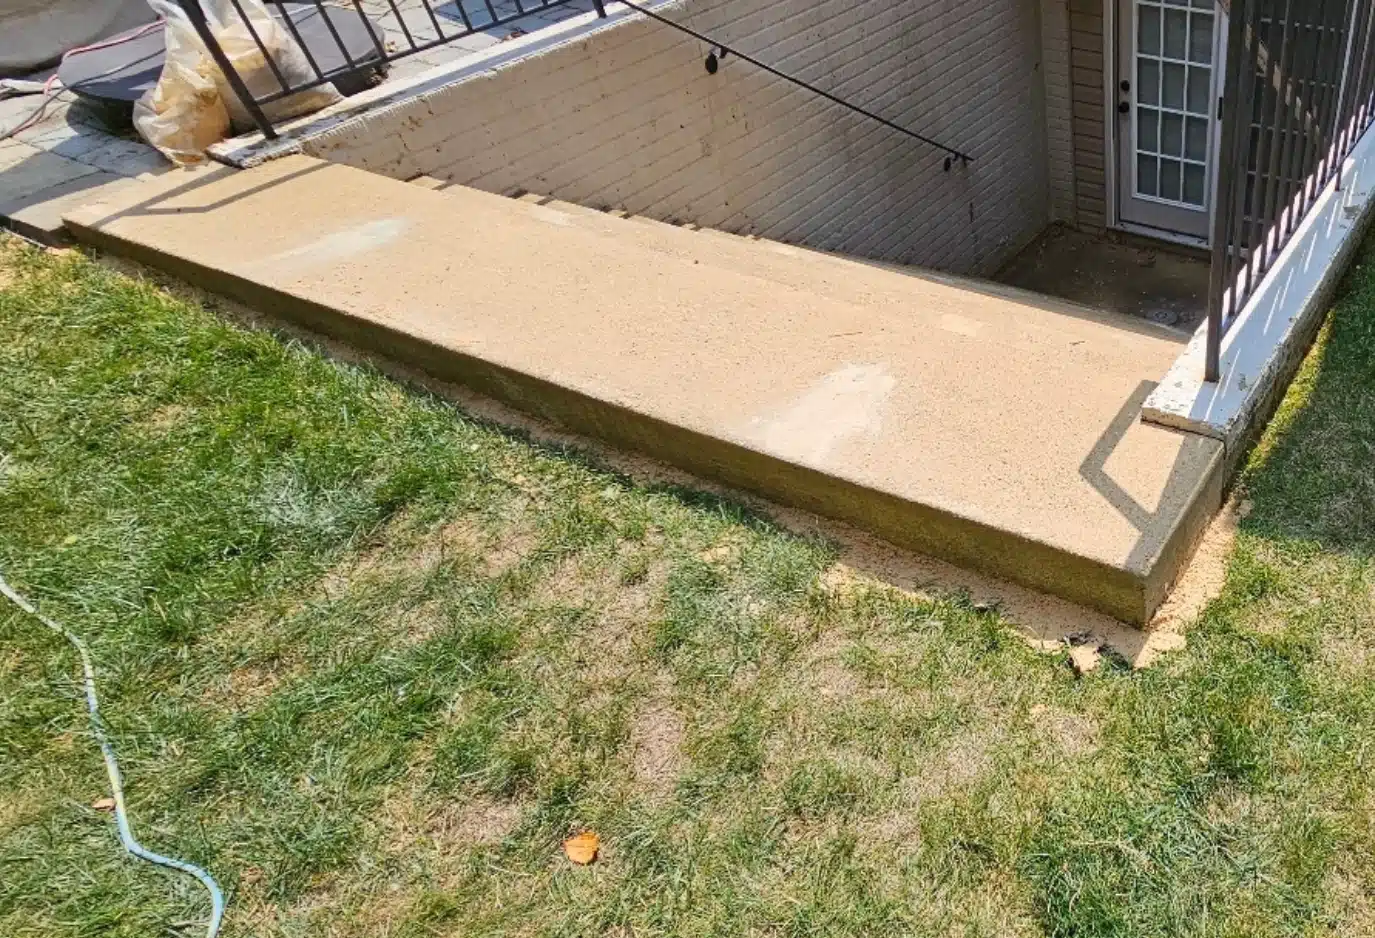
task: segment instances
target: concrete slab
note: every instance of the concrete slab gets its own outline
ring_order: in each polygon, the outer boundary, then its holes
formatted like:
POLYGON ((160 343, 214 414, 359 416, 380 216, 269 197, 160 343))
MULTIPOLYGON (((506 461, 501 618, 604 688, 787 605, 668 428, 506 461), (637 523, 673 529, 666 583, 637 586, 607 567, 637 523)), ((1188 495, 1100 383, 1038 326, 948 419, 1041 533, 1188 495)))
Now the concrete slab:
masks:
POLYGON ((212 170, 184 183, 121 193, 70 214, 67 221, 81 240, 155 265, 264 310, 467 385, 544 417, 712 478, 868 528, 897 543, 1079 601, 1137 624, 1158 604, 1222 495, 1219 441, 1141 423, 1140 405, 1181 347, 1176 336, 1151 324, 992 284, 865 263, 773 243, 622 220, 605 214, 509 199, 459 187, 436 191, 295 155, 243 172, 212 170))

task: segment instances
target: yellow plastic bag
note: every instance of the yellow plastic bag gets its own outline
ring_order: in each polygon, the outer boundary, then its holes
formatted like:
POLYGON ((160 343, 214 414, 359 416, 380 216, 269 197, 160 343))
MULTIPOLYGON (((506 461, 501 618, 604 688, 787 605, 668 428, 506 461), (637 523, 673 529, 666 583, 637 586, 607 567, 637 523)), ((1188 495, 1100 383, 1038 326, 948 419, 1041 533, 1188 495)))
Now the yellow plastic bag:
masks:
MULTIPOLYGON (((283 86, 264 56, 263 47, 267 50, 289 89, 315 80, 315 73, 296 40, 280 20, 268 12, 261 0, 238 0, 237 6, 227 0, 201 0, 211 29, 228 59, 254 97, 259 98, 282 91, 283 86), (263 48, 253 39, 255 31, 263 48), (254 28, 251 33, 245 16, 254 28)), ((330 83, 296 93, 261 106, 265 115, 274 123, 317 111, 340 101, 341 96, 330 83)), ((251 117, 217 68, 215 72, 234 130, 239 133, 257 128, 251 117)))
POLYGON ((175 164, 188 165, 204 162, 207 148, 229 135, 231 121, 216 78, 220 72, 208 55, 204 55, 198 35, 184 17, 167 20, 165 30, 167 55, 158 83, 134 104, 134 123, 141 136, 175 164))
MULTIPOLYGON (((165 19, 166 59, 158 84, 135 104, 135 125, 143 137, 176 163, 203 161, 205 149, 230 133, 257 129, 251 117, 205 47, 192 24, 176 0, 149 0, 151 7, 165 19), (207 84, 214 90, 212 102, 207 84)), ((255 99, 282 91, 278 71, 288 88, 315 81, 315 73, 294 37, 258 0, 201 0, 211 33, 255 99), (277 70, 269 65, 264 49, 277 70)), ((265 115, 273 123, 310 113, 339 102, 341 95, 327 82, 315 88, 292 94, 261 106, 265 115)))

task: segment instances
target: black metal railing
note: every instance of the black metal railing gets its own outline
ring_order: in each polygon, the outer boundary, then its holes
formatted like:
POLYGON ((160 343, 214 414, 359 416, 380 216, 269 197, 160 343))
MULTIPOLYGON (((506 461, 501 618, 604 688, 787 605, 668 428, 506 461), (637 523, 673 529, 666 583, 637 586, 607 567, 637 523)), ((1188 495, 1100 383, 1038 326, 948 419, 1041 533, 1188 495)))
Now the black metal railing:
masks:
POLYGON ((1212 266, 1209 296, 1205 378, 1212 383, 1220 378, 1221 340, 1314 204, 1330 183, 1340 188, 1342 162, 1372 123, 1372 82, 1375 78, 1375 0, 1231 0, 1216 202, 1212 232, 1212 266))
MULTIPOLYGON (((272 117, 263 109, 298 93, 336 82, 365 68, 371 68, 450 43, 479 32, 487 33, 546 10, 589 2, 585 0, 351 0, 351 4, 316 1, 280 5, 278 13, 290 6, 311 8, 329 35, 320 34, 312 49, 291 14, 279 16, 308 61, 309 75, 284 69, 255 30, 241 0, 226 0, 257 46, 271 78, 264 82, 261 75, 250 84, 223 52, 199 0, 178 0, 249 116, 268 139, 276 137, 272 117), (360 26, 369 46, 361 56, 351 49, 339 26, 341 15, 357 19, 345 22, 356 34, 360 26), (388 29, 396 48, 390 48, 370 16, 387 23, 390 16, 400 28, 388 29)), ((630 1, 623 5, 659 23, 693 37, 712 47, 706 58, 706 69, 714 75, 721 59, 732 55, 773 75, 944 153, 947 172, 956 162, 971 163, 971 155, 937 141, 761 61, 732 46, 630 1)), ((599 17, 606 17, 605 0, 589 0, 599 17)))
MULTIPOLYGON (((375 69, 482 32, 488 34, 545 11, 584 6, 582 0, 351 0, 328 4, 320 0, 267 0, 266 6, 275 14, 300 50, 310 72, 285 68, 280 55, 268 47, 241 0, 229 0, 224 6, 256 45, 271 77, 250 87, 225 54, 199 0, 177 0, 248 114, 267 139, 276 138, 276 130, 263 107, 305 91, 351 79, 360 71, 375 69), (302 27, 306 21, 315 28, 309 40, 302 27), (299 15, 304 7, 308 20, 299 15)), ((603 0, 589 0, 600 15, 605 16, 603 0)))

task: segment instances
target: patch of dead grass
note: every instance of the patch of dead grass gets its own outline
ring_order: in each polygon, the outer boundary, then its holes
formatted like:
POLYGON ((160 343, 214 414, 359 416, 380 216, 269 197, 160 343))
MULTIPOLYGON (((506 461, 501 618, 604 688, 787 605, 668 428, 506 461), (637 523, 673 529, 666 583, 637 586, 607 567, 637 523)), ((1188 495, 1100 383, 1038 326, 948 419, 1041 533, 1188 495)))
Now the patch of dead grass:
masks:
POLYGON ((832 628, 808 643, 793 664, 792 673, 796 689, 803 697, 838 702, 855 698, 864 692, 864 686, 858 675, 843 660, 844 653, 852 644, 851 638, 832 628))
POLYGON ((373 814, 380 854, 403 861, 406 865, 420 867, 440 882, 459 874, 474 852, 497 846, 516 830, 528 805, 519 799, 506 800, 483 794, 476 794, 459 799, 443 799, 426 787, 424 765, 411 769, 406 778, 373 814))
POLYGON ((683 748, 685 725, 683 718, 671 705, 661 700, 654 700, 637 712, 632 720, 629 744, 632 752, 632 769, 637 787, 645 793, 651 801, 661 801, 671 794, 686 764, 683 748))
POLYGON ((233 669, 220 680, 210 683, 202 693, 202 702, 206 707, 242 712, 254 709, 270 696, 298 670, 279 661, 268 664, 252 664, 233 669))
POLYGON ((318 875, 307 893, 285 906, 273 901, 258 882, 243 878, 230 906, 229 922, 238 926, 242 934, 258 936, 286 936, 306 933, 367 938, 389 938, 399 935, 411 916, 418 888, 394 879, 361 883, 347 879, 343 874, 318 875))
POLYGON ((1349 864, 1343 864, 1330 872, 1325 881, 1323 891, 1327 899, 1327 916, 1335 922, 1331 933, 1346 938, 1370 938, 1375 935, 1375 887, 1368 869, 1358 869, 1349 864))
POLYGON ((1100 732, 1098 724, 1088 717, 1057 707, 1036 704, 1030 711, 1034 726, 1042 738, 1054 745, 1069 758, 1076 759, 1089 755, 1098 749, 1100 744, 1100 732))
POLYGON ((156 435, 163 435, 174 429, 184 421, 191 412, 190 408, 183 405, 173 403, 161 405, 157 408, 142 421, 142 428, 156 435))

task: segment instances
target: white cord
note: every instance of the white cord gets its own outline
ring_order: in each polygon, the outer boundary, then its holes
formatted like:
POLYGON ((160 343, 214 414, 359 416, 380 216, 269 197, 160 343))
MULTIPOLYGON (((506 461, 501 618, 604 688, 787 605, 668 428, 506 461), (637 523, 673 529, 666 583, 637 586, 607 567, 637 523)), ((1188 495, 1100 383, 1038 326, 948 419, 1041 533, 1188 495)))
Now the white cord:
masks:
MULTIPOLYGON (((55 74, 40 86, 42 98, 39 104, 29 115, 13 127, 0 132, 0 142, 13 137, 41 121, 51 101, 65 90, 55 74)), ((25 89, 13 91, 16 95, 21 94, 34 93, 25 89)))
POLYGON ((198 879, 209 892, 211 900, 211 915, 206 938, 215 938, 221 926, 225 905, 222 891, 211 875, 200 867, 186 861, 164 856, 147 850, 134 838, 126 812, 121 775, 113 748, 107 737, 100 718, 93 665, 86 645, 80 637, 42 614, 27 600, 12 589, 0 574, 0 592, 22 610, 65 638, 77 649, 82 663, 86 701, 92 727, 101 749, 112 791, 120 840, 129 853, 143 860, 183 872, 198 879))

